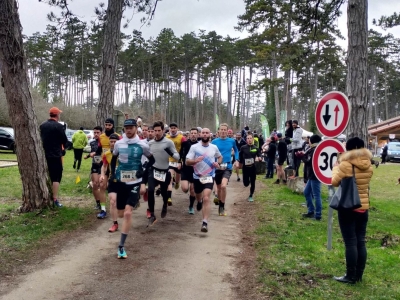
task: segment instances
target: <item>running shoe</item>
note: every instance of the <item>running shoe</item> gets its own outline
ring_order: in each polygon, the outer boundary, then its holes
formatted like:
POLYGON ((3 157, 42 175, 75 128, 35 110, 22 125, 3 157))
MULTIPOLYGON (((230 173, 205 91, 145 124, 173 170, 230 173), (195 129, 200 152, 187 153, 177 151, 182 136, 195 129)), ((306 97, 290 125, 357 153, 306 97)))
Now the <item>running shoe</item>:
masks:
POLYGON ((146 191, 143 196, 143 199, 146 203, 148 200, 148 191, 146 188, 146 191))
POLYGON ((118 230, 118 224, 114 224, 109 228, 108 232, 114 232, 118 230))
POLYGON ((54 201, 54 206, 60 208, 64 206, 57 200, 54 201))
POLYGON ((198 200, 197 204, 197 208, 196 206, 197 210, 197 211, 201 211, 202 210, 203 202, 201 201, 200 203, 198 200))
POLYGON ((98 219, 102 219, 106 218, 107 214, 106 211, 102 210, 101 211, 97 216, 98 219))
POLYGON ((180 184, 179 183, 175 183, 175 187, 174 185, 175 190, 178 190, 180 186, 180 184))
POLYGON ((148 220, 151 216, 151 213, 149 209, 147 209, 146 214, 148 220))
POLYGON ((214 197, 214 200, 213 201, 215 205, 219 205, 219 201, 218 197, 214 197))
POLYGON ((208 232, 208 228, 206 223, 203 223, 202 227, 201 228, 201 232, 203 232, 207 233, 208 232))
POLYGON ((254 202, 253 197, 250 196, 248 199, 249 202, 253 202, 253 200, 254 202))
POLYGON ((237 177, 237 182, 240 182, 240 177, 237 177))
POLYGON ((193 207, 189 207, 188 213, 191 215, 194 215, 195 213, 194 208, 193 207))
POLYGON ((127 257, 127 255, 125 251, 124 247, 118 247, 118 259, 126 259, 127 257))
POLYGON ((163 206, 161 214, 161 218, 165 218, 167 214, 167 207, 165 206, 166 207, 163 206))
POLYGON ((147 227, 150 227, 156 223, 157 221, 156 217, 153 215, 152 214, 148 220, 148 224, 147 227))
POLYGON ((227 216, 227 214, 224 209, 225 208, 220 206, 219 209, 219 216, 227 216))
POLYGON ((168 205, 168 206, 172 206, 172 199, 170 198, 168 198, 168 203, 167 201, 168 205))
POLYGON ((155 193, 157 195, 155 196, 160 196, 161 194, 161 190, 162 189, 158 188, 155 193))

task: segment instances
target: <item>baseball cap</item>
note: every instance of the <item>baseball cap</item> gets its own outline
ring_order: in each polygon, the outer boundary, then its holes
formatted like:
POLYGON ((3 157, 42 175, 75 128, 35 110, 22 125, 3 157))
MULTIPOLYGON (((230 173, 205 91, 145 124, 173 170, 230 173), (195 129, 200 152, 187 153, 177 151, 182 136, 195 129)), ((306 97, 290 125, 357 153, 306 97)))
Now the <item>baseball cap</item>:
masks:
POLYGON ((56 107, 51 107, 53 108, 50 108, 49 113, 52 114, 58 114, 63 112, 58 108, 56 107))
POLYGON ((124 127, 127 126, 137 126, 136 120, 134 119, 126 119, 124 122, 124 127))
POLYGON ((114 125, 114 120, 111 118, 107 118, 105 121, 105 123, 108 123, 114 125))
POLYGON ((178 123, 173 122, 171 123, 170 123, 169 127, 178 127, 177 124, 178 123))
POLYGON ((277 137, 280 138, 282 137, 282 133, 277 133, 277 137))

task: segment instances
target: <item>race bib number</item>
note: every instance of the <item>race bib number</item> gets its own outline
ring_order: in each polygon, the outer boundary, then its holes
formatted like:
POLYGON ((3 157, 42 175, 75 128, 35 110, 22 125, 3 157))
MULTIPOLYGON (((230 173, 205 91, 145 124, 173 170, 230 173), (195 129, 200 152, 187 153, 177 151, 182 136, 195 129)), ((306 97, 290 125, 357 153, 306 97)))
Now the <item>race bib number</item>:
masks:
POLYGON ((245 165, 250 165, 254 164, 254 159, 252 158, 248 159, 245 159, 245 165))
POLYGON ((94 163, 99 164, 101 161, 101 156, 94 156, 93 159, 94 163))
POLYGON ((176 168, 178 168, 178 163, 176 162, 169 162, 169 166, 176 168))
POLYGON ((220 163, 220 168, 221 170, 225 170, 227 167, 227 163, 222 163, 221 165, 220 163))
POLYGON ((120 174, 120 181, 123 182, 128 182, 135 181, 137 179, 136 176, 136 171, 122 171, 121 169, 120 174))
POLYGON ((105 154, 109 149, 110 148, 102 148, 102 154, 105 154))
POLYGON ((213 183, 213 179, 212 176, 203 176, 205 177, 200 177, 199 179, 202 184, 211 183, 213 183))
POLYGON ((159 171, 154 169, 153 176, 154 174, 154 179, 159 180, 157 181, 165 182, 166 176, 166 172, 162 171, 159 171))

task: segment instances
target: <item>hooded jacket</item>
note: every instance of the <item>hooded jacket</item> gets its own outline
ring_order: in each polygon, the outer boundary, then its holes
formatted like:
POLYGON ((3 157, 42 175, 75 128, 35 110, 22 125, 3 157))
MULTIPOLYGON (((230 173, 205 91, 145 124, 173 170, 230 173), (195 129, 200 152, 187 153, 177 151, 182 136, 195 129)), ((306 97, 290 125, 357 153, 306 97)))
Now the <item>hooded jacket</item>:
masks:
POLYGON ((304 163, 304 181, 305 183, 309 181, 307 180, 318 180, 313 169, 312 161, 313 159, 315 149, 318 144, 319 143, 314 143, 316 144, 311 144, 307 151, 304 154, 301 158, 304 163))
POLYGON ((292 149, 301 149, 302 147, 303 142, 302 138, 303 130, 301 127, 297 127, 293 132, 293 137, 291 141, 292 143, 292 149))
POLYGON ((342 154, 339 159, 340 161, 339 165, 334 167, 332 173, 332 179, 331 181, 333 186, 338 187, 340 183, 343 178, 353 176, 352 165, 354 165, 355 175, 358 190, 362 206, 359 210, 365 210, 369 209, 369 184, 373 173, 373 169, 371 163, 372 155, 370 151, 364 148, 348 151, 342 154))
POLYGON ((82 130, 79 130, 73 134, 72 138, 73 148, 76 149, 83 149, 87 146, 88 142, 87 136, 86 135, 82 130))

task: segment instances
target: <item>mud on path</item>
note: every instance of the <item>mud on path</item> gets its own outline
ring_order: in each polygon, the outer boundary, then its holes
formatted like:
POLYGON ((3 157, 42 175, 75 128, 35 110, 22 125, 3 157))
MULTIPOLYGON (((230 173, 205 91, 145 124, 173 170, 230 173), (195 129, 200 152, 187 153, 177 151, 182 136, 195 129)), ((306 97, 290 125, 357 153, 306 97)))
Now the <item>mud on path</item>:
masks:
POLYGON ((221 299, 243 299, 245 296, 237 296, 235 290, 240 281, 236 280, 237 276, 237 261, 244 251, 241 247, 243 243, 242 230, 240 224, 243 220, 243 208, 253 204, 247 203, 248 188, 244 188, 242 184, 232 180, 228 187, 227 207, 228 217, 218 217, 217 208, 213 203, 208 233, 201 233, 201 211, 192 216, 187 213, 188 195, 178 191, 173 190, 173 206, 169 207, 167 217, 161 220, 160 216, 162 202, 161 197, 156 197, 156 214, 158 221, 152 228, 146 228, 147 222, 145 215, 147 204, 142 202, 140 208, 134 212, 133 224, 125 245, 128 256, 126 260, 117 260, 117 248, 121 232, 112 233, 107 232, 111 222, 110 218, 99 221, 103 223, 95 229, 80 233, 74 238, 67 241, 59 240, 62 245, 59 251, 41 263, 33 272, 19 276, 10 281, 0 283, 0 299, 14 300, 71 299, 221 299))

